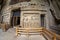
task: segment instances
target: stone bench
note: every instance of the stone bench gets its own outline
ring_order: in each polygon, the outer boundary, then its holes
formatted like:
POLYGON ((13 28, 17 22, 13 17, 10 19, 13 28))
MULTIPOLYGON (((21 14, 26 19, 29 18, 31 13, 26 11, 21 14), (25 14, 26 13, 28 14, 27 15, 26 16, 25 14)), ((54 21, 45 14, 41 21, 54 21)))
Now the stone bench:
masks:
POLYGON ((38 33, 42 32, 42 28, 22 28, 16 27, 16 33, 17 37, 20 33, 21 36, 21 32, 27 33, 25 34, 29 36, 30 33, 37 33, 38 31, 38 33))

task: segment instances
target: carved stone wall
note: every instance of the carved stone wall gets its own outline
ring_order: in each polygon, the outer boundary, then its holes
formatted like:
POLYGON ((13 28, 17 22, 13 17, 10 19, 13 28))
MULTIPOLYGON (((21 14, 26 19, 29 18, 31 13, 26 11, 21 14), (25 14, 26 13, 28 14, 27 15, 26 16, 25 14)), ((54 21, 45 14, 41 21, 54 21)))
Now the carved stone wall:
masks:
MULTIPOLYGON (((21 11, 21 24, 20 25, 23 26, 24 28, 25 24, 23 24, 23 21, 24 23, 27 23, 25 22, 28 19, 24 18, 24 15, 25 13, 28 13, 26 14, 27 18, 30 17, 29 20, 30 23, 29 26, 32 22, 30 18, 33 16, 35 16, 36 17, 37 16, 37 18, 35 18, 33 17, 33 19, 39 19, 39 21, 38 20, 36 21, 36 20, 33 20, 34 22, 33 23, 35 27, 35 24, 38 26, 41 26, 41 18, 40 17, 41 14, 45 14, 45 20, 44 20, 45 21, 45 26, 46 28, 49 28, 49 26, 51 26, 54 25, 56 23, 52 22, 53 19, 53 17, 52 17, 51 12, 49 11, 50 7, 49 7, 47 2, 44 2, 44 1, 40 0, 40 2, 36 0, 31 0, 31 2, 21 2, 21 3, 18 3, 13 5, 8 5, 3 8, 2 15, 3 16, 3 22, 10 24, 11 18, 12 17, 12 10, 20 8, 20 11, 21 11), (35 13, 40 14, 38 16, 35 13), (28 14, 29 14, 29 17, 28 14), (52 17, 52 20, 51 17, 52 17), (36 24, 39 24, 39 25, 36 24), (30 15, 30 14, 32 14, 30 15), (41 2, 42 1, 42 2, 41 2), (41 3, 40 3, 41 2, 41 3), (38 16, 39 16, 39 17, 38 16), (25 19, 25 20, 24 20, 25 19), (31 22, 30 22, 31 21, 31 22), (36 22, 36 23, 35 22, 36 22), (35 24, 34 24, 35 23, 35 24)), ((31 26, 32 26, 32 25, 31 26)))

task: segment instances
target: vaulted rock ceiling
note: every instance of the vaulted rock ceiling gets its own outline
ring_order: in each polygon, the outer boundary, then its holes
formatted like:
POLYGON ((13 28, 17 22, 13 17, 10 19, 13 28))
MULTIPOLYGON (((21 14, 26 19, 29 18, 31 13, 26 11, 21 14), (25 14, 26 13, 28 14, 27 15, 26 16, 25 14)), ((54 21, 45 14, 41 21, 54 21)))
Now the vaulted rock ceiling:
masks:
POLYGON ((21 2, 29 2, 31 0, 11 0, 10 4, 15 4, 21 2))
POLYGON ((54 17, 55 15, 56 19, 60 20, 60 0, 51 0, 51 2, 55 10, 54 17))
MULTIPOLYGON (((60 0, 45 0, 43 1, 47 1, 50 5, 50 1, 51 1, 56 12, 55 14, 54 12, 54 16, 56 17, 56 19, 60 20, 60 0)), ((0 11, 5 4, 7 0, 0 0, 0 11)), ((15 1, 14 3, 17 2, 22 1, 20 2, 25 1, 31 1, 29 0, 12 0, 12 2, 15 1)))
POLYGON ((0 0, 0 7, 1 5, 0 9, 2 9, 2 8, 5 4, 7 0, 0 0))

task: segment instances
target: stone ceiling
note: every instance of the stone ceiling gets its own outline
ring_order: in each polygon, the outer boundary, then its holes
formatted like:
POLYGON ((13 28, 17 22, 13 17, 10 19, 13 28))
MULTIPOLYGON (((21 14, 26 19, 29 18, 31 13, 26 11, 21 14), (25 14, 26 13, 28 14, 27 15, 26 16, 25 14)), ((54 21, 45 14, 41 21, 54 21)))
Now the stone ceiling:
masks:
MULTIPOLYGON (((57 3, 59 8, 59 12, 60 10, 60 0, 53 0, 56 1, 57 3)), ((0 5, 3 4, 4 6, 5 2, 6 1, 8 0, 0 0, 0 5)), ((58 14, 57 12, 55 16, 58 16, 56 17, 60 19, 60 12, 58 14)), ((50 3, 49 2, 48 0, 42 0, 43 1, 50 3)), ((33 1, 39 1, 40 3, 41 0, 32 0, 33 1)), ((51 0, 51 1, 52 1, 52 0, 51 0)))

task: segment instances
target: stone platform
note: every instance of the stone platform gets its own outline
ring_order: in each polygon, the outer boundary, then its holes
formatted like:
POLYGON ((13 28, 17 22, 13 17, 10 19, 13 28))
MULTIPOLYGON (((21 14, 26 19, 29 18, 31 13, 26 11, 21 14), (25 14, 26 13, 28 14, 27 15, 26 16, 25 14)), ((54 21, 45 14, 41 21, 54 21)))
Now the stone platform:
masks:
POLYGON ((15 32, 15 28, 10 28, 7 32, 3 32, 0 28, 0 40, 47 40, 41 35, 30 35, 29 37, 25 35, 20 35, 22 36, 18 35, 20 36, 16 36, 15 32))

